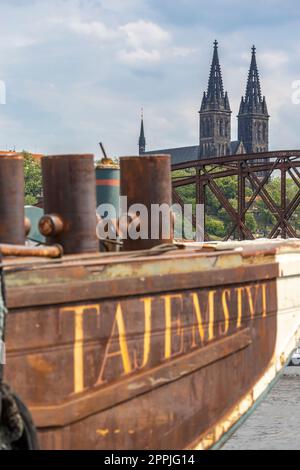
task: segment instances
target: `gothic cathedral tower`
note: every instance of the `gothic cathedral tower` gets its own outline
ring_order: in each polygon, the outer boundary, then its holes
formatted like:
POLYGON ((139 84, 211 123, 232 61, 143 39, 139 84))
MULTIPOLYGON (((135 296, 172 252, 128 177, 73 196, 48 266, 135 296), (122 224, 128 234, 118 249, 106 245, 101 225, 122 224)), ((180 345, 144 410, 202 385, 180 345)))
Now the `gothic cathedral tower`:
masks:
POLYGON ((218 42, 215 40, 212 62, 209 79, 207 92, 204 92, 200 112, 199 110, 200 118, 200 158, 205 158, 222 156, 230 154, 231 128, 231 112, 227 92, 224 93, 221 71, 218 54, 218 42))
POLYGON ((268 151, 268 136, 269 132, 268 125, 269 117, 265 97, 262 97, 258 70, 256 60, 256 50, 254 45, 252 48, 252 55, 250 68, 248 78, 245 97, 242 97, 238 116, 238 139, 242 141, 247 153, 251 153, 264 152, 268 151))

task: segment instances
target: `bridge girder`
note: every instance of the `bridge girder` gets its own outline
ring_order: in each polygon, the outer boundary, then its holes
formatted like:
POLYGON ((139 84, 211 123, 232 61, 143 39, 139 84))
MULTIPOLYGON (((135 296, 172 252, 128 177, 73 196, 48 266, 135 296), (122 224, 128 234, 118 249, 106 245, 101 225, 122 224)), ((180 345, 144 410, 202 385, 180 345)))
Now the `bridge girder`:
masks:
MULTIPOLYGON (((220 157, 193 161, 172 165, 173 201, 183 206, 184 202, 178 193, 178 189, 188 185, 194 185, 196 204, 204 204, 204 211, 207 215, 206 191, 208 187, 226 212, 231 221, 224 239, 236 238, 241 239, 253 239, 257 237, 246 224, 246 216, 254 205, 257 198, 261 199, 272 216, 274 221, 266 236, 270 238, 275 238, 279 235, 284 238, 293 238, 300 237, 299 229, 293 223, 293 216, 300 205, 300 150, 282 150, 271 152, 220 157), (228 178, 233 176, 237 177, 237 208, 232 205, 218 184, 220 178, 228 178), (275 201, 268 189, 268 185, 275 171, 280 178, 280 202, 275 201), (293 179, 296 191, 290 201, 287 197, 287 179, 293 179), (176 176, 177 170, 186 170, 188 174, 176 176), (245 194, 248 186, 253 192, 250 197, 245 194)), ((204 227, 205 239, 209 241, 209 236, 204 227)), ((196 223, 196 219, 193 215, 193 227, 196 223)))

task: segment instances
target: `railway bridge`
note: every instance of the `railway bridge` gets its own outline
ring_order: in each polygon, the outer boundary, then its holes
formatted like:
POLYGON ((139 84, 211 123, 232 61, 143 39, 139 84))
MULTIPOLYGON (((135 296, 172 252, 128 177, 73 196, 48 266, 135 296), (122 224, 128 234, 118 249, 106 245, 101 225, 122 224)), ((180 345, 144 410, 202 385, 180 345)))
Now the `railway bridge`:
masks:
MULTIPOLYGON (((191 201, 191 196, 196 204, 203 204, 205 215, 204 231, 206 240, 211 240, 215 236, 209 228, 209 222, 212 217, 218 218, 218 214, 212 214, 212 201, 214 201, 223 217, 225 230, 221 238, 225 240, 234 239, 253 239, 262 236, 269 238, 300 238, 300 150, 285 150, 261 153, 236 155, 190 161, 172 165, 173 202, 182 205, 191 201), (233 197, 229 197, 225 189, 230 184, 235 193, 233 197), (261 229, 253 228, 253 220, 260 220, 261 229), (262 216, 263 211, 266 215, 266 221, 262 216)), ((193 226, 196 222, 193 215, 193 226)))

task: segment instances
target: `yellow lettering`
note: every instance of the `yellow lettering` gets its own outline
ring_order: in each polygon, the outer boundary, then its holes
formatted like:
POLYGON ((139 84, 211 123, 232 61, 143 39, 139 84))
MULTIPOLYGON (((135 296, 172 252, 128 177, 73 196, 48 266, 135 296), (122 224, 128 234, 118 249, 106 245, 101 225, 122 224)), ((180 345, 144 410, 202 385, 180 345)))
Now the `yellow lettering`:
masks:
POLYGON ((208 296, 209 308, 209 316, 208 335, 208 341, 210 341, 214 339, 214 297, 216 293, 216 291, 210 291, 208 296))
POLYGON ((147 364, 149 359, 150 354, 151 338, 151 320, 152 306, 152 302, 153 298, 148 298, 141 299, 141 301, 144 302, 144 316, 145 318, 144 337, 143 360, 141 365, 138 365, 136 354, 135 355, 134 364, 134 368, 136 369, 140 369, 144 368, 147 364))
POLYGON ((73 358, 74 382, 74 393, 81 393, 84 389, 84 336, 83 319, 85 313, 91 310, 95 310, 97 315, 100 315, 100 305, 83 305, 85 306, 71 307, 65 307, 60 310, 60 314, 63 314, 67 312, 74 314, 74 335, 73 358))
POLYGON ((165 356, 164 354, 165 359, 168 359, 183 352, 183 330, 181 327, 180 313, 179 312, 176 321, 172 321, 172 300, 176 298, 182 300, 182 295, 178 294, 173 295, 169 295, 161 297, 165 302, 165 356), (178 352, 172 355, 172 329, 173 325, 177 326, 177 334, 180 338, 180 348, 178 352))
MULTIPOLYGON (((204 330, 201 311, 198 295, 197 293, 193 293, 191 294, 193 301, 193 303, 194 311, 196 315, 198 330, 199 336, 201 341, 201 345, 203 345, 205 337, 204 336, 204 330)), ((196 327, 193 323, 192 330, 192 348, 196 347, 195 334, 196 327)))
POLYGON ((255 315, 256 305, 257 303, 258 293, 260 286, 261 285, 256 285, 255 288, 255 297, 253 302, 253 299, 251 290, 251 286, 247 286, 246 289, 246 291, 248 299, 249 304, 250 314, 251 319, 253 319, 255 315))
POLYGON ((113 357, 121 356, 123 369, 125 375, 130 373, 132 370, 128 348, 127 344, 126 335, 125 325, 122 311, 120 302, 118 304, 110 337, 107 344, 99 376, 97 381, 95 385, 98 385, 104 382, 103 376, 105 371, 108 360, 113 357), (118 333, 119 347, 117 351, 110 352, 111 343, 116 329, 118 333))
MULTIPOLYGON (((216 291, 209 291, 208 296, 208 341, 212 341, 214 338, 214 302, 216 291)), ((196 315, 197 321, 198 330, 201 342, 202 346, 203 345, 205 338, 203 322, 201 311, 201 308, 199 302, 198 294, 192 293, 192 297, 193 301, 194 311, 196 315)), ((192 327, 192 347, 196 347, 195 334, 195 324, 192 327)))
POLYGON ((229 325, 230 315, 227 300, 230 300, 231 296, 231 292, 229 289, 225 289, 222 293, 222 303, 224 318, 224 329, 222 329, 222 325, 220 325, 220 334, 222 335, 226 335, 229 329, 229 325))
POLYGON ((267 313, 267 291, 266 293, 267 286, 266 284, 262 284, 262 317, 266 317, 267 313))
POLYGON ((237 324, 237 328, 239 328, 241 327, 242 317, 242 295, 244 288, 245 287, 240 287, 235 289, 236 293, 237 291, 237 324))

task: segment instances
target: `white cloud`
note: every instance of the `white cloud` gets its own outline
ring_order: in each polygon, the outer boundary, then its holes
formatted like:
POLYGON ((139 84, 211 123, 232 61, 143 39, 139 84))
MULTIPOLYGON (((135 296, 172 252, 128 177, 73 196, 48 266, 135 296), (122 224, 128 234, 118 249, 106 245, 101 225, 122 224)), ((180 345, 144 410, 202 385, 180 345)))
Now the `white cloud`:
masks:
POLYGON ((259 9, 247 8, 248 16, 244 15, 244 6, 237 3, 236 8, 227 13, 217 7, 221 0, 203 0, 205 7, 199 14, 198 0, 181 1, 115 0, 70 0, 16 1, 2 0, 0 5, 3 23, 0 33, 0 76, 8 85, 7 106, 0 106, 1 135, 0 148, 5 145, 47 151, 98 151, 97 144, 101 136, 113 155, 136 151, 139 128, 139 109, 144 104, 147 145, 149 149, 194 144, 198 141, 198 111, 203 91, 206 87, 212 53, 212 42, 216 37, 219 41, 219 50, 225 88, 228 92, 233 113, 232 122, 232 139, 236 138, 236 116, 241 96, 244 92, 251 55, 251 46, 254 41, 257 46, 257 59, 261 78, 262 92, 266 97, 270 115, 271 148, 299 146, 299 107, 291 103, 291 83, 300 78, 297 63, 300 47, 298 35, 300 21, 295 14, 288 19, 287 8, 279 10, 276 24, 272 23, 272 9, 261 4, 259 9), (262 13, 270 17, 270 21, 261 20, 262 13))
POLYGON ((130 65, 131 64, 135 64, 138 62, 144 62, 148 63, 159 62, 161 58, 161 53, 157 50, 153 50, 149 51, 142 49, 136 49, 131 51, 125 50, 121 50, 119 54, 119 57, 121 61, 130 65))
POLYGON ((62 24, 66 26, 75 33, 83 35, 100 40, 116 40, 120 45, 125 43, 128 48, 134 51, 147 50, 147 51, 159 48, 167 43, 171 38, 170 33, 162 28, 158 25, 152 22, 148 22, 141 19, 137 21, 123 24, 113 27, 108 25, 101 21, 84 21, 79 17, 71 17, 69 18, 53 18, 49 20, 49 23, 56 24, 62 24))
POLYGON ((148 48, 159 47, 164 44, 170 40, 170 33, 162 28, 158 25, 154 23, 145 21, 140 19, 139 21, 128 23, 122 26, 120 26, 120 30, 124 32, 126 36, 128 45, 135 49, 139 49, 141 48, 146 49, 148 48))
POLYGON ((181 57, 183 58, 188 56, 197 51, 198 50, 194 48, 180 47, 175 47, 173 48, 172 49, 172 53, 174 57, 181 57))
POLYGON ((169 44, 171 40, 170 33, 154 23, 140 19, 135 22, 131 22, 112 27, 101 21, 84 21, 78 17, 72 17, 68 18, 53 18, 48 20, 51 25, 64 25, 70 30, 77 34, 86 36, 100 42, 110 43, 114 47, 117 52, 116 56, 119 60, 128 65, 135 65, 139 63, 145 64, 159 62, 163 52, 168 51, 170 54, 183 57, 189 53, 189 49, 179 48, 172 48, 169 44))
POLYGON ((70 24, 70 28, 77 33, 86 35, 87 36, 92 37, 101 41, 109 41, 114 39, 118 37, 118 32, 117 32, 111 28, 107 27, 104 23, 99 21, 85 22, 77 18, 78 19, 71 19, 70 24))
POLYGON ((289 59, 288 54, 282 51, 272 51, 271 50, 260 53, 260 61, 264 66, 265 68, 272 69, 276 69, 285 65, 289 62, 289 59))
POLYGON ((141 20, 125 24, 119 27, 120 31, 124 34, 124 39, 126 43, 127 47, 126 49, 122 48, 119 53, 119 57, 121 61, 126 63, 129 65, 134 65, 140 63, 145 63, 143 64, 159 62, 163 53, 166 49, 171 39, 170 33, 154 23, 141 20))

